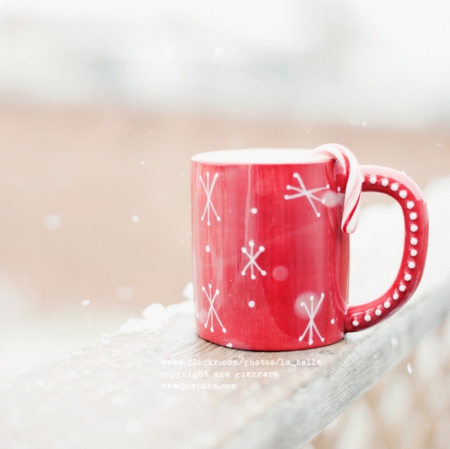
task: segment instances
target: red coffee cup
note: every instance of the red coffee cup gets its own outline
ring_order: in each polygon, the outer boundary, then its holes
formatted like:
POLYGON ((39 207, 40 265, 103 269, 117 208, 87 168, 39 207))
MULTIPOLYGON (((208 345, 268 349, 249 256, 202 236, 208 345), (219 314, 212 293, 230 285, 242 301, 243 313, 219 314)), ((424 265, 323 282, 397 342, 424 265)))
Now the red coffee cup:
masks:
MULTIPOLYGON (((247 350, 282 351, 325 346, 340 341, 345 333, 365 329, 385 319, 409 299, 419 284, 425 265, 428 236, 428 219, 426 206, 418 186, 405 173, 378 166, 357 166, 352 168, 358 174, 355 191, 375 191, 389 195, 401 205, 405 221, 405 240, 402 262, 395 281, 385 294, 370 303, 348 307, 349 261, 349 234, 343 231, 349 190, 349 174, 348 159, 313 158, 313 150, 248 149, 220 151, 198 154, 192 158, 192 214, 194 289, 197 331, 202 338, 220 345, 247 350)), ((349 216, 356 212, 360 201, 358 195, 350 207, 349 216)))

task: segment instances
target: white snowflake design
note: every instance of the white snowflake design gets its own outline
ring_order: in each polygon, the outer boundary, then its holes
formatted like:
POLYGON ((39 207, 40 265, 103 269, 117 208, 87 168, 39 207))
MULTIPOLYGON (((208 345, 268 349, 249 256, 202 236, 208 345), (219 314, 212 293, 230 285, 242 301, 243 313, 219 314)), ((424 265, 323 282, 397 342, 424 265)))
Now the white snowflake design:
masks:
POLYGON ((246 275, 246 271, 250 266, 251 278, 252 280, 256 279, 255 271, 253 270, 255 266, 264 277, 268 273, 262 269, 257 263, 256 260, 262 252, 266 251, 265 250, 264 246, 259 246, 258 250, 254 255, 254 248, 255 244, 253 240, 249 241, 250 253, 246 247, 242 247, 241 251, 250 259, 244 268, 241 273, 244 277, 246 275))
POLYGON ((207 215, 207 224, 209 227, 211 223, 210 220, 210 210, 212 210, 216 217, 217 221, 222 221, 215 209, 211 198, 215 184, 219 175, 218 173, 215 173, 213 179, 211 186, 210 185, 210 173, 206 171, 206 186, 203 180, 201 174, 199 177, 205 193, 206 195, 206 201, 205 208, 203 214, 201 218, 202 222, 207 215))
POLYGON ((298 173, 294 173, 293 177, 297 179, 301 188, 295 186, 287 185, 286 190, 293 190, 299 193, 291 195, 284 195, 285 200, 289 200, 305 196, 310 203, 317 217, 320 217, 321 215, 317 210, 314 203, 314 200, 325 204, 325 199, 322 199, 313 194, 317 192, 324 190, 329 189, 329 183, 324 187, 315 188, 310 190, 306 189, 305 185, 301 177, 298 173))
POLYGON ((320 307, 325 295, 326 294, 322 293, 319 302, 314 309, 314 295, 310 295, 310 308, 307 307, 306 303, 302 301, 300 305, 305 308, 306 311, 309 318, 309 322, 303 334, 299 337, 299 341, 302 341, 309 330, 309 337, 308 344, 311 345, 313 344, 313 332, 315 331, 322 342, 325 340, 321 335, 316 325, 314 320, 320 307))
POLYGON ((209 308, 206 320, 203 327, 208 328, 208 323, 211 317, 210 330, 212 332, 214 332, 214 316, 215 316, 221 328, 223 333, 226 333, 226 330, 222 323, 216 310, 214 306, 214 302, 219 295, 219 291, 217 288, 213 296, 212 293, 212 285, 210 284, 208 285, 209 293, 203 285, 202 290, 205 294, 209 302, 209 308))

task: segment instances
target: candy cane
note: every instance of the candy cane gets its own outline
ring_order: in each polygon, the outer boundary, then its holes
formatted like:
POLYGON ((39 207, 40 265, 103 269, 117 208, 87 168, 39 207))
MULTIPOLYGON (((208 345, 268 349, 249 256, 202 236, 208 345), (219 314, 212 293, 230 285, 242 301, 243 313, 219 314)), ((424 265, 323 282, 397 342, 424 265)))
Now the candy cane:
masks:
POLYGON ((335 159, 342 165, 347 181, 344 200, 344 207, 341 227, 342 231, 350 234, 356 230, 359 212, 363 178, 361 172, 358 161, 352 152, 344 146, 337 144, 325 144, 316 148, 312 154, 312 158, 322 158, 335 159))

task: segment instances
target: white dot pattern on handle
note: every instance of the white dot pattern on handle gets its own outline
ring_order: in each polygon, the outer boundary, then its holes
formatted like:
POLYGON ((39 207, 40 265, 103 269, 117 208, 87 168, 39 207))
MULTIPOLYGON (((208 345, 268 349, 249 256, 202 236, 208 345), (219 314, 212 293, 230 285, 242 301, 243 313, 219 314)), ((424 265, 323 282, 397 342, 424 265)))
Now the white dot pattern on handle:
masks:
MULTIPOLYGON (((412 259, 418 255, 418 249, 413 247, 419 245, 420 235, 413 236, 421 229, 421 222, 416 224, 414 221, 419 219, 418 212, 414 211, 417 199, 405 185, 394 178, 384 178, 379 175, 374 174, 365 176, 366 184, 381 185, 389 190, 398 194, 397 199, 403 207, 408 210, 405 213, 405 218, 409 218, 410 221, 407 225, 407 237, 409 245, 413 245, 409 249, 410 259, 406 261, 406 268, 413 271, 416 267, 416 262, 412 259)), ((404 272, 401 281, 390 297, 386 299, 375 309, 371 309, 365 312, 360 309, 358 312, 352 313, 352 326, 363 329, 370 326, 370 322, 374 320, 378 321, 384 313, 388 313, 386 309, 395 309, 399 304, 391 301, 401 301, 400 298, 406 297, 407 293, 405 293, 411 285, 408 281, 412 281, 414 273, 404 272)), ((368 191, 374 189, 369 187, 368 191)))

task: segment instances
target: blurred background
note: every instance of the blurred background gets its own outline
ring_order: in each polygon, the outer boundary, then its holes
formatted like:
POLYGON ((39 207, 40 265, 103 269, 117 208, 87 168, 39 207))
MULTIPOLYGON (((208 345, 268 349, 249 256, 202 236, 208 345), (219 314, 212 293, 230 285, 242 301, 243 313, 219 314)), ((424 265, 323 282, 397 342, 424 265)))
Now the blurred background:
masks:
MULTIPOLYGON (((229 148, 262 147, 312 148, 327 142, 340 142, 351 149, 362 164, 386 165, 407 172, 423 189, 434 179, 450 174, 450 59, 448 55, 450 3, 446 0, 361 2, 354 0, 214 0, 79 0, 75 2, 60 0, 0 0, 0 380, 119 329, 120 325, 153 302, 168 304, 181 301, 183 288, 191 281, 189 180, 190 157, 197 152, 229 148)), ((370 298, 383 291, 392 279, 380 277, 365 293, 370 298)), ((368 194, 363 205, 387 200, 368 194)), ((384 255, 399 261, 400 253, 390 254, 386 248, 384 255)))

